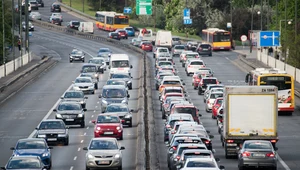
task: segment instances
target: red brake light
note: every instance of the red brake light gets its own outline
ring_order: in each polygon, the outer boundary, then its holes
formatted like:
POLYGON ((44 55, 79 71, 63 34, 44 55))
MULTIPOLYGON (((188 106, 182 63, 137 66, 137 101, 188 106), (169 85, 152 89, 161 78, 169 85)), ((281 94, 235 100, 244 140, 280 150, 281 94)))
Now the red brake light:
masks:
POLYGON ((112 38, 112 36, 109 37, 112 38))
POLYGON ((180 158, 180 156, 176 156, 176 159, 179 160, 180 158))
POLYGON ((191 65, 187 66, 190 68, 191 68, 191 65))
POLYGON ((175 131, 173 131, 170 133, 174 134, 177 132, 175 131))
POLYGON ((233 143, 235 141, 233 140, 227 140, 227 143, 233 143))
POLYGON ((275 155, 272 151, 271 153, 267 153, 266 155, 267 157, 271 157, 271 158, 275 157, 275 155))
POLYGON ((170 125, 166 125, 166 128, 171 128, 171 126, 170 125))
POLYGON ((245 151, 245 152, 242 153, 242 156, 245 157, 250 157, 250 152, 245 151))
POLYGON ((175 146, 173 146, 172 149, 175 150, 178 148, 175 146))
POLYGON ((274 140, 271 140, 271 143, 276 143, 278 141, 274 140))
POLYGON ((211 141, 207 140, 206 139, 205 144, 209 144, 210 142, 211 141))

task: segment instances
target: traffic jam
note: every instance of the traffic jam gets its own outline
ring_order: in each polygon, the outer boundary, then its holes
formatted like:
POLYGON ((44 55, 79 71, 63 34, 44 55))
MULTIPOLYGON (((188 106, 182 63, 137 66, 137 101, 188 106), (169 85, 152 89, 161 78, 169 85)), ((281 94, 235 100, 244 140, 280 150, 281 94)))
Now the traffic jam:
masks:
MULTIPOLYGON (((226 168, 220 162, 219 158, 214 157, 215 152, 212 140, 215 137, 206 129, 201 120, 202 113, 199 112, 199 108, 192 103, 187 93, 186 86, 192 86, 196 94, 203 97, 206 113, 211 114, 211 119, 215 120, 222 145, 225 151, 225 158, 238 158, 238 166, 239 170, 243 170, 247 168, 255 167, 269 168, 273 170, 277 169, 276 145, 277 137, 270 134, 269 139, 265 133, 262 137, 258 134, 247 137, 234 138, 240 134, 235 135, 233 131, 231 136, 226 132, 229 127, 233 127, 236 123, 232 120, 228 121, 236 111, 228 110, 226 113, 225 105, 234 109, 240 107, 230 102, 229 98, 242 94, 247 97, 256 95, 263 96, 261 92, 262 87, 256 86, 224 86, 214 75, 214 71, 205 64, 198 52, 197 48, 204 46, 210 49, 210 44, 200 44, 191 49, 189 44, 184 45, 175 45, 170 52, 168 48, 162 47, 156 47, 153 53, 153 57, 155 61, 155 89, 158 91, 160 104, 161 118, 164 119, 164 141, 167 148, 167 163, 170 170, 208 169, 215 170, 223 170, 226 168), (185 73, 180 75, 185 75, 192 79, 192 84, 185 84, 177 74, 178 67, 184 68, 185 73), (228 123, 227 127, 224 130, 224 121, 228 123)), ((265 86, 271 89, 273 97, 277 95, 275 86, 265 86)), ((277 110, 270 110, 268 119, 274 115, 277 115, 277 110)), ((252 108, 251 99, 248 107, 250 112, 254 111, 252 108)), ((277 107, 277 102, 273 102, 271 107, 277 107)), ((211 56, 211 51, 209 50, 205 55, 211 56)), ((249 129, 249 125, 244 125, 244 129, 249 129)), ((259 106, 265 103, 255 103, 259 106)), ((262 114, 259 109, 256 114, 262 114)), ((261 129, 266 127, 257 127, 261 129)), ((249 121, 252 121, 250 116, 249 121)))

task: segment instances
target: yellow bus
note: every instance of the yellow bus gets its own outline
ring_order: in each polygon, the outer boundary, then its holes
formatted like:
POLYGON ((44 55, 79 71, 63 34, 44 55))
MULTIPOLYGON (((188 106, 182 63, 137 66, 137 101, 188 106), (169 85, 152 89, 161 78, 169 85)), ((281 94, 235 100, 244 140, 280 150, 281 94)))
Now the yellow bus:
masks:
POLYGON ((250 85, 255 85, 259 86, 266 85, 273 85, 277 87, 278 87, 278 111, 287 113, 288 114, 292 114, 292 112, 294 112, 295 105, 294 90, 294 78, 293 76, 288 74, 284 71, 274 68, 255 68, 257 69, 251 71, 246 75, 245 82, 249 84, 250 85))
POLYGON ((220 50, 231 50, 232 45, 231 42, 231 35, 229 31, 224 30, 217 28, 210 28, 202 30, 202 41, 211 45, 213 50, 215 51, 220 50))
POLYGON ((126 27, 129 27, 129 16, 123 15, 125 14, 118 13, 111 11, 97 11, 95 15, 97 21, 96 22, 96 27, 102 30, 109 31, 114 31, 118 29, 122 29, 126 27))

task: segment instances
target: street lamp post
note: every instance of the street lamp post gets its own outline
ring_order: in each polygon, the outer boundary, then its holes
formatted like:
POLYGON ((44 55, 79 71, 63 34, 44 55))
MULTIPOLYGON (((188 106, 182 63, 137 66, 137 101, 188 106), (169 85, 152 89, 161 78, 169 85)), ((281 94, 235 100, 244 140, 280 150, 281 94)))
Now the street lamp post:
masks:
POLYGON ((251 17, 251 24, 250 39, 250 53, 252 53, 252 48, 253 48, 252 44, 252 40, 253 28, 253 18, 254 4, 254 0, 252 0, 252 4, 251 17))
MULTIPOLYGON (((285 20, 284 18, 284 20, 280 20, 279 26, 280 25, 279 28, 280 26, 280 40, 281 42, 281 38, 282 34, 281 36, 282 28, 281 22, 282 23, 284 21, 286 21, 284 22, 289 21, 287 22, 288 24, 288 25, 292 24, 293 19, 292 21, 292 19, 285 20)), ((280 44, 281 44, 281 43, 280 42, 280 44)))

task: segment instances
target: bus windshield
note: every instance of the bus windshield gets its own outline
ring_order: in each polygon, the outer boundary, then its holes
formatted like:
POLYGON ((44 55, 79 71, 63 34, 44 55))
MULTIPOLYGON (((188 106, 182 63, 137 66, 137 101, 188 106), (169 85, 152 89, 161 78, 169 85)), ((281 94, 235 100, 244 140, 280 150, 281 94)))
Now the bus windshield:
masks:
POLYGON ((263 85, 273 85, 279 88, 277 89, 279 90, 284 90, 291 89, 291 83, 292 85, 291 79, 290 77, 282 76, 268 76, 264 77, 261 77, 261 81, 260 84, 263 85), (286 83, 287 80, 290 83, 286 83))

